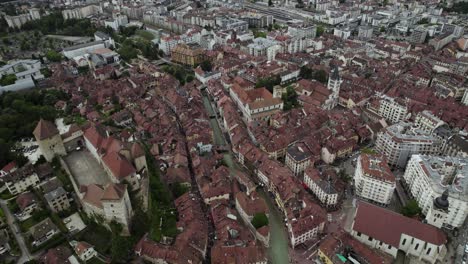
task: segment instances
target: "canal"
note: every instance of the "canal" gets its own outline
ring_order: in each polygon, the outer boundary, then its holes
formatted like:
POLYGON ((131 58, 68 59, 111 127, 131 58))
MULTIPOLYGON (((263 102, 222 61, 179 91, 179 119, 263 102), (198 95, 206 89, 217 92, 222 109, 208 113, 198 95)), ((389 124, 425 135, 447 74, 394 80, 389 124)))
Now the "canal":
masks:
MULTIPOLYGON (((270 244, 268 251, 268 255, 271 263, 276 264, 285 264, 289 263, 289 253, 288 238, 283 219, 283 217, 275 205, 272 197, 262 189, 259 188, 257 191, 265 200, 269 209, 270 244)), ((209 119, 214 135, 214 143, 220 146, 227 145, 227 144, 222 131, 215 117, 209 119)), ((234 160, 231 152, 224 154, 224 163, 232 170, 243 170, 234 160)), ((216 114, 206 93, 203 93, 203 104, 209 116, 215 116, 216 114)))

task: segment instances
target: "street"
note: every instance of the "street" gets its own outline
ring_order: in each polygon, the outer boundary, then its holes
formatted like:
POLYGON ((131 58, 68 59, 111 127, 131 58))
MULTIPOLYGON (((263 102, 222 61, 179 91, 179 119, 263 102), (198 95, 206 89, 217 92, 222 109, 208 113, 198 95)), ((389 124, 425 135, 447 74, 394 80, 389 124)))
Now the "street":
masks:
POLYGON ((19 246, 21 251, 21 255, 18 261, 19 264, 25 263, 31 259, 31 255, 25 243, 24 239, 16 222, 14 218, 7 205, 7 201, 3 200, 0 200, 0 205, 5 214, 7 224, 8 224, 13 234, 14 235, 19 246))

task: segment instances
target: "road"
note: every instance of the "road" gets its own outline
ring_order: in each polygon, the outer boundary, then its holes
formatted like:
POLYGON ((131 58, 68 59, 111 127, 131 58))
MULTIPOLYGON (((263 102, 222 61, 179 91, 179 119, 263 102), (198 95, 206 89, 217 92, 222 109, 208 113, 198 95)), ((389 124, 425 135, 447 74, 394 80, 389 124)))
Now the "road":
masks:
POLYGON ((5 213, 6 221, 15 237, 18 244, 21 250, 21 255, 17 263, 21 264, 26 262, 30 260, 31 259, 31 255, 25 243, 25 241, 21 233, 19 232, 20 230, 12 214, 7 205, 7 201, 3 200, 0 200, 0 205, 4 213, 5 213))

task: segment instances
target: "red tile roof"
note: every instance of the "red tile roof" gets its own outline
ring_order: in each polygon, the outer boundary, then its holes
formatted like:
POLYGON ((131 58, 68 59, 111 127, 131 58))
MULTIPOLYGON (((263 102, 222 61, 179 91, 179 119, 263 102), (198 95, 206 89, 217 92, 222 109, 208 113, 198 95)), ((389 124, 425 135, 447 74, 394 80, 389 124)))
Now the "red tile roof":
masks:
POLYGON ((104 163, 107 167, 112 172, 113 176, 120 180, 121 180, 129 176, 134 173, 135 173, 135 169, 133 166, 125 157, 118 153, 114 152, 109 152, 111 153, 106 154, 102 159, 104 163))
POLYGON ((59 132, 56 127, 52 122, 46 120, 40 119, 40 120, 37 125, 33 132, 34 135, 37 140, 42 140, 47 139, 59 134, 59 132))
POLYGON ((441 245, 447 243, 447 237, 441 230, 435 227, 404 216, 392 211, 364 202, 359 202, 356 213, 353 226, 353 230, 367 235, 375 239, 398 248, 400 243, 401 234, 406 234, 435 245, 441 245))

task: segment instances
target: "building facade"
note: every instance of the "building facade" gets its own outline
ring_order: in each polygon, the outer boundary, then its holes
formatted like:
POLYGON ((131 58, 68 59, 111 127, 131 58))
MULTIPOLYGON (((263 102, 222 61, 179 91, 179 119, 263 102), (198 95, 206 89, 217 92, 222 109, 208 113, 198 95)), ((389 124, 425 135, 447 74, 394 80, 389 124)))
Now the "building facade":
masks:
POLYGON ((409 192, 417 202, 423 214, 430 218, 431 215, 430 210, 436 198, 442 196, 445 190, 448 190, 448 198, 449 204, 447 216, 443 220, 442 226, 449 229, 457 228, 462 226, 468 213, 468 165, 465 158, 444 156, 443 157, 419 155, 413 155, 406 169, 403 177, 405 185, 409 192))
POLYGON ((365 199, 383 205, 388 205, 391 201, 395 187, 396 187, 395 177, 388 166, 385 158, 381 155, 376 155, 366 154, 362 153, 359 157, 357 161, 354 178, 354 185, 356 194, 365 199))

